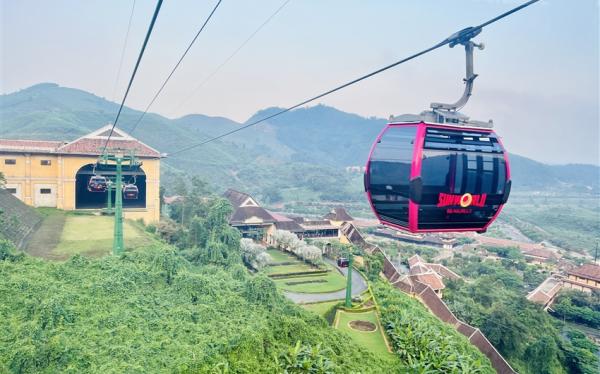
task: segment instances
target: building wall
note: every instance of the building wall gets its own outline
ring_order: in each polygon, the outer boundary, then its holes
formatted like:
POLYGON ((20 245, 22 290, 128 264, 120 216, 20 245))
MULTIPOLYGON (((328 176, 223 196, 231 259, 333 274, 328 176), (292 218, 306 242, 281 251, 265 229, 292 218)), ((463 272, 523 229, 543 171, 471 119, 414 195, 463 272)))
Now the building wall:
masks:
POLYGON ((569 273, 565 286, 582 291, 586 291, 591 292, 593 289, 600 290, 600 282, 595 281, 591 279, 585 278, 580 277, 569 273))
MULTIPOLYGON (((55 208, 66 210, 75 210, 76 174, 80 168, 88 164, 96 163, 97 157, 93 156, 46 155, 15 153, 16 154, 0 154, 0 171, 6 176, 6 188, 18 188, 17 197, 27 204, 33 206, 39 206, 42 201, 40 195, 40 189, 51 189, 56 198, 55 208), (16 159, 16 165, 5 164, 5 159, 16 159), (41 165, 42 160, 49 160, 51 165, 41 165), (36 193, 38 197, 36 202, 36 193)), ((129 208, 124 210, 124 216, 128 219, 143 219, 146 223, 157 222, 160 217, 160 159, 143 159, 142 169, 146 175, 146 208, 129 208)))

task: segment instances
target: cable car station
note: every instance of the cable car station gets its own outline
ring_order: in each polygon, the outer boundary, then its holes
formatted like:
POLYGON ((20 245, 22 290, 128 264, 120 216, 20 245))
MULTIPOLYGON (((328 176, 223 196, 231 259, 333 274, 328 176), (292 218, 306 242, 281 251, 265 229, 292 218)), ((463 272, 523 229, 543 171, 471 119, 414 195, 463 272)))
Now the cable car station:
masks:
MULTIPOLYGON (((106 208, 108 203, 117 202, 117 189, 113 186, 117 171, 114 164, 98 162, 102 155, 102 147, 108 138, 111 125, 107 125, 91 133, 70 142, 56 141, 22 140, 0 139, 0 170, 6 177, 6 189, 26 204, 37 207, 52 207, 65 210, 77 210, 100 211, 106 208)), ((134 138, 116 127, 108 143, 108 149, 120 149, 126 154, 133 154, 140 165, 134 167, 124 164, 122 171, 122 187, 119 193, 122 197, 123 215, 125 219, 143 219, 145 223, 156 222, 160 219, 160 200, 159 195, 161 154, 156 150, 134 138)))

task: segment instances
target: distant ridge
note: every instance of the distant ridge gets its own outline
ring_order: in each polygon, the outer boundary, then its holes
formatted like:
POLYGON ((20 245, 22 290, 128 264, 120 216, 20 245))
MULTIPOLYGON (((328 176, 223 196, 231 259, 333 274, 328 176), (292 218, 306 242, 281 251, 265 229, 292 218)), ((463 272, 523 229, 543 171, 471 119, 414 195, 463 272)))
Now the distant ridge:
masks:
MULTIPOLYGON (((224 139, 165 160, 170 170, 179 170, 188 174, 198 174, 220 186, 235 187, 251 192, 261 191, 266 187, 293 187, 301 174, 310 175, 315 184, 332 185, 350 182, 343 176, 345 166, 363 166, 372 141, 386 123, 384 119, 363 117, 323 105, 317 105, 292 111, 267 122, 224 139), (335 179, 323 177, 320 172, 335 179)), ((0 137, 58 140, 71 140, 111 122, 119 105, 83 90, 63 87, 53 83, 42 83, 16 92, 0 96, 0 137)), ((243 125, 224 117, 213 117, 200 114, 190 114, 174 120, 155 114, 148 114, 133 136, 162 152, 169 153, 243 125)), ((578 192, 600 193, 600 167, 592 165, 548 165, 517 155, 510 155, 514 189, 533 189, 570 190, 578 192)), ((120 125, 127 132, 141 112, 125 107, 120 125)), ((247 121, 253 121, 279 109, 271 106, 258 112, 247 121)), ((358 195, 361 189, 360 184, 351 188, 358 195)), ((335 186, 329 186, 334 192, 335 186)))

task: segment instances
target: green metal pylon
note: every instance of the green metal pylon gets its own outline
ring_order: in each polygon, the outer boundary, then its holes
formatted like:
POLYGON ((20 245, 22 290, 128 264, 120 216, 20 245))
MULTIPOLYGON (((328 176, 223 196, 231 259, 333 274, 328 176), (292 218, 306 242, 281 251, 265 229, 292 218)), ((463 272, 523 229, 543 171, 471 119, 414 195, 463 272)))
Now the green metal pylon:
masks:
POLYGON ((347 275, 346 295, 345 298, 345 307, 349 309, 352 305, 351 300, 352 302, 352 279, 353 259, 353 255, 350 251, 349 256, 349 261, 347 275))
POLYGON ((115 156, 116 168, 115 193, 115 219, 113 249, 113 254, 118 255, 122 254, 124 250, 123 229, 123 217, 122 194, 122 168, 123 156, 122 152, 118 152, 115 156))
POLYGON ((113 213, 112 194, 113 189, 114 189, 112 185, 112 180, 107 186, 107 207, 106 211, 108 215, 111 215, 113 213))
POLYGON ((127 166, 129 171, 134 171, 140 167, 141 163, 137 161, 133 151, 130 151, 129 154, 125 154, 123 149, 117 149, 105 151, 100 157, 98 162, 101 167, 106 167, 110 169, 115 166, 115 179, 113 183, 110 183, 107 189, 109 195, 107 199, 107 209, 109 213, 114 212, 114 228, 113 251, 113 255, 121 255, 124 251, 123 224, 123 197, 122 193, 123 181, 123 164, 127 166), (111 196, 113 189, 115 192, 114 210, 112 207, 112 196, 111 196))

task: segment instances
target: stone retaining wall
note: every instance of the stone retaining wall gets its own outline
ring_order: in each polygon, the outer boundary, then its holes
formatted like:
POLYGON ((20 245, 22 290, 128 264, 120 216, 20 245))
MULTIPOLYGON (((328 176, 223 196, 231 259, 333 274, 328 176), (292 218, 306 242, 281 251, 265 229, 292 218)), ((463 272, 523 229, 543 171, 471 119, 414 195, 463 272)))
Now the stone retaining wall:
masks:
POLYGON ((35 231, 41 222, 42 218, 35 210, 22 202, 4 189, 0 188, 0 233, 5 237, 14 243, 16 247, 20 249, 24 248, 31 233, 35 231))

